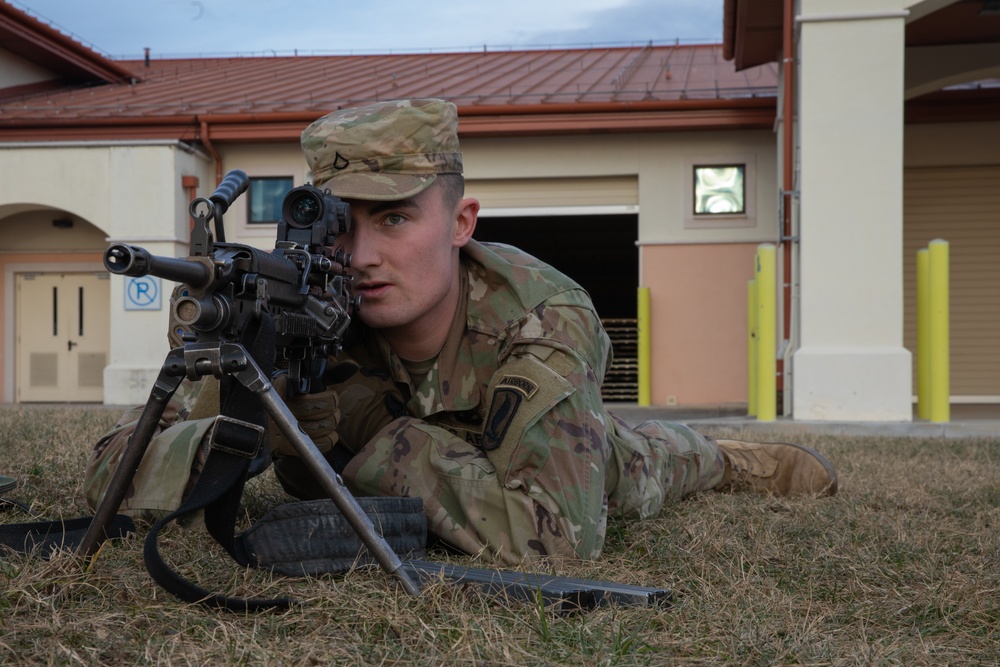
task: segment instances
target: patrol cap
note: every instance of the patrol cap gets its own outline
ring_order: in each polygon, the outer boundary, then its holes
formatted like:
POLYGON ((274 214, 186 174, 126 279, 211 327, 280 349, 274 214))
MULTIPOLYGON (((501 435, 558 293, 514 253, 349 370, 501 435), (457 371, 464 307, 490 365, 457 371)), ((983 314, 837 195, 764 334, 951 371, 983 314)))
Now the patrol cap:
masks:
POLYGON ((313 185, 326 187, 337 197, 379 201, 391 201, 413 196, 430 186, 439 174, 462 174, 462 161, 457 132, 458 119, 456 105, 439 99, 415 99, 382 102, 359 108, 344 109, 333 112, 315 121, 301 133, 301 146, 313 174, 313 185))

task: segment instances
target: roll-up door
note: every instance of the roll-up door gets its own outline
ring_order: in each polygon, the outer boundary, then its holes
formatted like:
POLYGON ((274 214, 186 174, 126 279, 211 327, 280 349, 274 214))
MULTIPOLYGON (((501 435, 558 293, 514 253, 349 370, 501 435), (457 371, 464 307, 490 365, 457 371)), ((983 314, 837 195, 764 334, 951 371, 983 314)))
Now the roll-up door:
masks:
POLYGON ((916 393, 916 252, 935 238, 949 241, 950 257, 950 292, 951 394, 957 402, 996 399, 1000 400, 1000 186, 1000 166, 976 167, 912 168, 905 171, 904 226, 904 343, 914 356, 914 393, 916 393))
MULTIPOLYGON (((522 179, 491 179, 469 180, 466 184, 467 195, 478 199, 487 214, 493 209, 505 210, 518 209, 596 207, 602 208, 635 206, 638 202, 638 182, 635 176, 616 177, 544 178, 522 179)), ((627 212, 623 207, 620 212, 627 212)))

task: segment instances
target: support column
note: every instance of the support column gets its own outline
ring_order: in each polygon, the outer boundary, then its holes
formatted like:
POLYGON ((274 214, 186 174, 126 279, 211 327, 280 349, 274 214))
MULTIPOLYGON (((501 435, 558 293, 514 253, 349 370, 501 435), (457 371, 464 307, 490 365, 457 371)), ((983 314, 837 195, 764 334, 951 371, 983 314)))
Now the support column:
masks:
POLYGON ((911 358, 903 346, 902 219, 904 46, 904 0, 801 0, 797 20, 799 52, 800 223, 799 270, 800 283, 799 346, 793 356, 793 417, 798 420, 907 421, 912 419, 911 358))

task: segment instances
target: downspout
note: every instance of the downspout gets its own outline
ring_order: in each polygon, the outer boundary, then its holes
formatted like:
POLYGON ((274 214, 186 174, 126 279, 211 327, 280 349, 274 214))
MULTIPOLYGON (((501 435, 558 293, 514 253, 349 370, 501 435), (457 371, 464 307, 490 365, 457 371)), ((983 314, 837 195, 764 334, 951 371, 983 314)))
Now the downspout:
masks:
MULTIPOLYGON (((186 175, 181 178, 182 187, 185 191, 187 193, 189 206, 197 197, 197 190, 199 183, 199 179, 195 176, 186 175)), ((190 224, 190 228, 193 229, 194 223, 193 217, 190 224)))
POLYGON ((216 187, 223 181, 223 175, 222 160, 220 155, 213 145, 210 136, 208 121, 199 117, 200 127, 200 133, 199 138, 202 144, 210 154, 214 160, 215 164, 216 187))
POLYGON ((782 184, 782 222, 781 243, 783 255, 783 318, 782 345, 784 352, 779 360, 778 388, 782 392, 783 414, 789 415, 790 398, 785 391, 791 389, 791 382, 786 383, 786 359, 790 359, 791 352, 792 312, 792 269, 793 245, 797 240, 793 237, 792 208, 794 181, 794 97, 795 63, 794 36, 795 0, 784 0, 783 33, 783 105, 782 114, 783 150, 782 165, 783 169, 782 184))

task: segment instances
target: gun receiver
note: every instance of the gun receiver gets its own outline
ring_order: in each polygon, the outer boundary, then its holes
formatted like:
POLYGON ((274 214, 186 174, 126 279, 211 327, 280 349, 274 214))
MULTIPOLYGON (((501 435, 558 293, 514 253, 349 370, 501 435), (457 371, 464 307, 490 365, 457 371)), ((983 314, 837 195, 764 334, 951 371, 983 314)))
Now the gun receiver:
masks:
POLYGON ((250 321, 266 311, 275 321, 277 350, 288 366, 290 387, 301 394, 321 390, 327 357, 340 351, 342 337, 350 323, 350 312, 361 305, 349 295, 349 278, 342 273, 351 260, 345 252, 332 250, 338 236, 350 230, 350 206, 327 192, 308 185, 293 189, 284 198, 274 251, 267 252, 251 246, 215 241, 207 223, 214 220, 217 237, 223 234, 222 215, 246 188, 247 174, 237 170, 229 173, 209 199, 195 199, 189 209, 195 221, 188 259, 156 256, 142 248, 120 243, 111 245, 104 253, 104 266, 112 273, 134 277, 152 275, 183 284, 171 301, 171 322, 178 339, 184 342, 238 342, 250 321))

